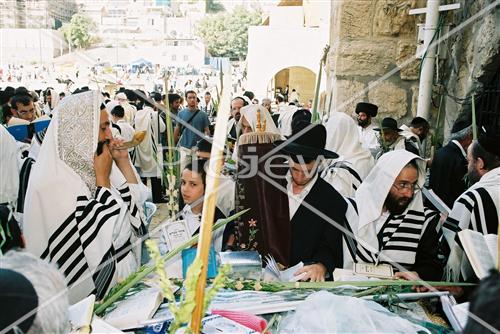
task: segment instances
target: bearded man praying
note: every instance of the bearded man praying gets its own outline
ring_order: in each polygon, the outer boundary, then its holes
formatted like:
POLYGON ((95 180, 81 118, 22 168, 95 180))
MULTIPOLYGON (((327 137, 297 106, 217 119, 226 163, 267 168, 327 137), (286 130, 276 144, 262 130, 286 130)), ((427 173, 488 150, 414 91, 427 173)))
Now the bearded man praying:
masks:
POLYGON ((100 108, 102 94, 96 90, 67 96, 55 109, 28 186, 23 227, 27 251, 52 263, 56 263, 66 279, 70 302, 74 303, 91 294, 95 294, 97 299, 101 299, 111 287, 137 269, 141 255, 132 245, 138 238, 147 232, 142 207, 144 196, 138 183, 138 177, 121 142, 112 138, 107 110, 100 108))
POLYGON ((354 198, 347 198, 348 208, 346 213, 347 227, 352 233, 344 233, 344 268, 352 269, 353 262, 358 263, 389 264, 397 271, 396 276, 411 279, 421 278, 427 280, 437 280, 441 279, 443 266, 438 257, 438 243, 440 235, 438 228, 439 214, 424 207, 421 190, 423 186, 425 175, 425 162, 416 155, 405 150, 396 150, 384 154, 378 161, 356 192, 354 198))

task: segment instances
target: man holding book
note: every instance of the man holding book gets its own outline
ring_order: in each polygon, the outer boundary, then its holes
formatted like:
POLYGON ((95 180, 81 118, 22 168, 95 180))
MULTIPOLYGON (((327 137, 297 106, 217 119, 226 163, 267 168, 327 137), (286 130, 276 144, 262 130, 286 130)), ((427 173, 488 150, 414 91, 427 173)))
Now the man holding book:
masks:
POLYGON ((281 148, 283 152, 289 156, 288 162, 289 170, 286 176, 286 184, 291 234, 290 266, 303 261, 304 266, 295 273, 296 276, 301 275, 301 280, 320 281, 332 278, 332 273, 335 268, 342 268, 342 231, 335 225, 343 222, 346 209, 346 203, 340 194, 318 174, 318 168, 322 159, 333 159, 338 158, 338 154, 325 149, 327 135, 325 127, 319 124, 311 125, 306 124, 301 130, 285 142, 277 141, 275 145, 281 148))
POLYGON ((395 150, 387 153, 382 156, 357 190, 355 197, 347 199, 348 205, 346 216, 347 223, 346 228, 350 229, 352 233, 344 233, 344 268, 352 269, 354 263, 367 263, 377 266, 373 271, 386 267, 390 273, 393 269, 397 271, 396 276, 408 279, 415 279, 419 277, 426 280, 439 280, 442 275, 442 265, 438 258, 438 253, 437 249, 439 237, 437 226, 439 218, 438 213, 424 207, 421 190, 425 177, 425 161, 414 154, 405 150, 395 150))
POLYGON ((458 232, 469 229, 484 234, 498 234, 500 203, 500 133, 491 129, 485 133, 481 134, 478 139, 469 146, 467 154, 468 164, 468 179, 473 185, 461 195, 454 203, 452 210, 443 226, 443 233, 450 248, 450 252, 446 268, 447 280, 457 281, 463 279, 468 280, 466 272, 467 262, 457 236, 458 232))

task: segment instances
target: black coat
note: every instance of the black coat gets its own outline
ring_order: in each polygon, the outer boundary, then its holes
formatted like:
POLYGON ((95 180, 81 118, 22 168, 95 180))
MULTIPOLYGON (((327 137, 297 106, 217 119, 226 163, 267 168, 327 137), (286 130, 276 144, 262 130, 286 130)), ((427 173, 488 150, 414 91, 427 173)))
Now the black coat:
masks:
POLYGON ((467 161, 466 159, 457 145, 450 141, 448 144, 437 151, 433 160, 430 172, 429 186, 451 209, 455 201, 467 188, 464 179, 464 177, 467 172, 467 161))
POLYGON ((329 184, 321 178, 318 178, 303 202, 299 207, 291 220, 292 237, 290 263, 292 266, 301 261, 306 264, 315 263, 322 263, 327 269, 327 273, 331 274, 335 268, 342 268, 343 264, 342 231, 341 231, 309 209, 303 204, 305 202, 329 218, 336 222, 344 222, 347 204, 341 195, 329 184))

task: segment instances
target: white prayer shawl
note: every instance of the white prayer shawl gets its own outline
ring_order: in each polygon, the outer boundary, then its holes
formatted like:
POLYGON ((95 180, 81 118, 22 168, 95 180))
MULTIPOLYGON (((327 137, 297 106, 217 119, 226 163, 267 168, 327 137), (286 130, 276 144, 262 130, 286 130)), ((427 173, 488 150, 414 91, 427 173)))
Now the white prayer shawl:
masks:
POLYGON ((358 129, 359 139, 361 143, 362 147, 368 150, 374 155, 378 150, 380 146, 379 143, 377 136, 377 132, 373 129, 376 128, 372 123, 365 128, 358 126, 358 129))
POLYGON ((0 178, 0 203, 7 203, 14 206, 18 198, 19 182, 19 168, 18 160, 19 150, 15 140, 5 127, 0 126, 0 170, 2 174, 0 178))
POLYGON ((124 118, 129 124, 133 126, 137 111, 136 107, 132 105, 127 101, 119 102, 119 103, 124 109, 124 118))
POLYGON ((239 123, 236 122, 234 118, 230 118, 232 119, 229 119, 227 129, 227 135, 229 136, 231 135, 231 131, 234 125, 235 127, 236 125, 236 133, 240 132, 239 131, 239 123))
POLYGON ((411 128, 404 124, 399 129, 404 130, 399 133, 403 136, 408 140, 410 141, 418 148, 419 154, 423 159, 424 156, 424 149, 421 142, 419 136, 414 133, 411 130, 411 128))
POLYGON ((264 107, 260 105, 252 104, 240 109, 241 116, 238 124, 238 128, 241 129, 242 127, 242 121, 244 117, 251 127, 253 132, 257 132, 257 111, 261 112, 260 113, 260 121, 262 127, 265 121, 265 129, 262 129, 262 131, 273 133, 280 134, 280 130, 276 126, 268 110, 264 107))
POLYGON ((460 276, 466 280, 473 278, 468 276, 469 270, 466 269, 469 267, 468 261, 461 247, 457 233, 463 230, 470 229, 485 234, 498 234, 498 228, 500 213, 500 166, 484 174, 478 182, 473 185, 456 200, 450 213, 447 219, 443 225, 443 234, 450 247, 450 253, 445 270, 446 280, 455 281, 460 280, 460 276))
POLYGON ((96 188, 93 161, 98 139, 100 112, 101 94, 95 90, 66 97, 57 107, 41 148, 39 158, 32 173, 26 197, 24 228, 27 250, 34 254, 57 264, 65 276, 69 290, 70 302, 75 303, 93 292, 99 300, 119 279, 123 279, 138 267, 135 258, 131 252, 130 239, 132 232, 141 235, 146 233, 141 205, 137 205, 136 197, 127 184, 122 184, 118 189, 96 188))
POLYGON ((287 105, 289 106, 284 106, 280 108, 278 122, 278 127, 280 130, 280 132, 283 137, 287 137, 292 135, 292 121, 294 113, 299 109, 296 106, 292 105, 287 105))
MULTIPOLYGON (((242 123, 243 117, 249 123, 253 132, 257 132, 257 111, 260 111, 260 123, 263 128, 265 122, 265 129, 262 129, 263 132, 278 134, 279 136, 280 132, 276 126, 268 110, 264 106, 254 104, 250 104, 240 109, 241 116, 239 121, 237 124, 237 131, 241 131, 242 127, 242 123)), ((235 148, 232 155, 232 160, 236 162, 238 161, 238 144, 236 144, 235 148)))
POLYGON ((344 264, 346 268, 353 262, 384 263, 398 263, 404 266, 412 266, 415 262, 417 249, 419 241, 428 225, 435 218, 437 213, 431 210, 424 209, 421 191, 417 192, 404 213, 397 216, 389 216, 390 220, 383 226, 381 231, 377 231, 376 223, 381 215, 386 198, 395 180, 403 168, 412 160, 416 158, 419 169, 418 186, 423 188, 425 176, 425 164, 421 158, 405 150, 396 150, 383 155, 363 182, 357 191, 354 199, 348 199, 349 208, 346 213, 346 217, 355 239, 356 247, 356 259, 353 258, 354 249, 348 246, 349 241, 346 237, 344 247, 351 250, 344 255, 344 264), (379 232, 383 234, 382 245, 379 244, 378 236, 379 232))
POLYGON ((369 151, 363 148, 360 142, 357 127, 353 119, 344 113, 336 112, 332 112, 326 125, 327 137, 325 148, 332 151, 336 152, 339 156, 338 160, 348 162, 356 172, 362 180, 365 178, 374 166, 374 160, 369 151))
POLYGON ((143 141, 136 147, 134 159, 134 165, 139 168, 139 172, 142 177, 161 177, 163 168, 163 156, 161 147, 158 141, 158 124, 160 133, 164 132, 166 128, 165 124, 162 119, 158 117, 158 113, 151 108, 146 106, 141 110, 137 112, 135 119, 135 127, 136 131, 146 131, 146 135, 143 141))
POLYGON ((53 112, 56 106, 59 104, 60 100, 59 94, 53 90, 49 90, 51 98, 51 102, 44 105, 44 114, 49 115, 51 115, 53 112))
POLYGON ((342 196, 347 197, 354 197, 356 191, 359 187, 362 181, 360 177, 354 169, 352 169, 351 165, 347 162, 340 161, 336 160, 326 160, 325 162, 326 166, 321 172, 320 176, 337 190, 342 196))

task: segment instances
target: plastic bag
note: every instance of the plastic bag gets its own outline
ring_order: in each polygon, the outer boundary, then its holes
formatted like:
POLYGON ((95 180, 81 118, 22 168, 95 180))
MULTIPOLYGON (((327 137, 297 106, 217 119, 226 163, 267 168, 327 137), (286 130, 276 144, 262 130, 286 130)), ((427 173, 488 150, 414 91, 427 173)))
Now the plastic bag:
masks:
POLYGON ((335 295, 326 291, 320 291, 309 296, 297 309, 294 313, 286 317, 281 321, 279 331, 281 333, 403 333, 407 334, 414 333, 430 333, 428 330, 394 314, 375 302, 347 296, 341 296, 335 295))

